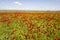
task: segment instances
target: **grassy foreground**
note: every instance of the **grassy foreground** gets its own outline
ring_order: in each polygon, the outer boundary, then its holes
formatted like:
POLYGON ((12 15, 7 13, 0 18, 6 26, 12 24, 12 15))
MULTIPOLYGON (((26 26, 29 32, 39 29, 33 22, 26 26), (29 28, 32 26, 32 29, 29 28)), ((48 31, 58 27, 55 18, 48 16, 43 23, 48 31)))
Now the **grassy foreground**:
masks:
POLYGON ((60 12, 0 12, 0 40, 60 40, 60 12))

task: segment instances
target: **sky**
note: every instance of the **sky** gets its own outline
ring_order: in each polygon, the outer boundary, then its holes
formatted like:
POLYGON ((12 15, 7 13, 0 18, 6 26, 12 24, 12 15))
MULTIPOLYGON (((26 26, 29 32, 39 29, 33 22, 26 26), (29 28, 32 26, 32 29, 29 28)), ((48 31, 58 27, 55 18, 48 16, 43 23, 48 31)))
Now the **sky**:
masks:
POLYGON ((0 0, 0 10, 60 10, 60 0, 0 0))

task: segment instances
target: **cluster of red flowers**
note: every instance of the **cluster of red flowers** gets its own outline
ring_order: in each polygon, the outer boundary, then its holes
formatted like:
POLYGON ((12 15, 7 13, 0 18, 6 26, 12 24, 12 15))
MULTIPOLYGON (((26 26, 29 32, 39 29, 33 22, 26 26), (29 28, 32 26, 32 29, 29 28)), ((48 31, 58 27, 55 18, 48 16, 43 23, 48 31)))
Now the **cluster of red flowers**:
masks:
MULTIPOLYGON (((1 38, 2 36, 0 36, 0 38, 1 40, 60 40, 60 23, 56 19, 54 19, 54 17, 46 17, 46 18, 42 17, 40 15, 33 15, 33 14, 29 14, 29 15, 27 14, 24 15, 24 14, 18 14, 19 13, 11 15, 11 14, 6 15, 4 14, 4 15, 0 16, 1 18, 0 18, 0 23, 3 23, 4 26, 1 25, 1 24, 0 24, 0 26, 2 26, 1 28, 3 28, 4 30, 1 29, 3 31, 3 33, 5 33, 5 36, 3 38, 1 38), (8 27, 5 27, 6 26, 5 24, 7 24, 8 27), (6 30, 7 32, 5 33, 6 30), (5 28, 5 29, 4 28, 5 28), (7 38, 6 37, 7 37, 7 38)), ((1 33, 0 34, 1 34, 1 33)), ((2 34, 3 35, 3 34, 2 34)))

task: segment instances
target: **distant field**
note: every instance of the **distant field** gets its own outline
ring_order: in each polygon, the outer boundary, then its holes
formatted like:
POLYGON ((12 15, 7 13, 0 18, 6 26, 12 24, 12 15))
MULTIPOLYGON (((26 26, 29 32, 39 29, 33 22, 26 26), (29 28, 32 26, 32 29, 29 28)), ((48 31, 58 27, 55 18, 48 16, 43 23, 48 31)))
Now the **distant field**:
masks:
POLYGON ((0 11, 0 40, 60 40, 60 12, 59 11, 53 12, 55 11, 51 12, 53 11, 48 12, 50 11, 45 12, 47 11, 19 11, 21 12, 17 11, 0 11))

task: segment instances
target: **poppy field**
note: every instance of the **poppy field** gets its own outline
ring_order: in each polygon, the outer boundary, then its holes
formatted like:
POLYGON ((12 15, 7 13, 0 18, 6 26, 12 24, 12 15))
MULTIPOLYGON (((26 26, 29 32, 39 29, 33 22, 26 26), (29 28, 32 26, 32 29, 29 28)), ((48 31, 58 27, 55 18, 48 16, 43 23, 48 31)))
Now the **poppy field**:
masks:
POLYGON ((0 40, 60 40, 60 12, 21 12, 17 11, 19 12, 0 12, 0 40))

